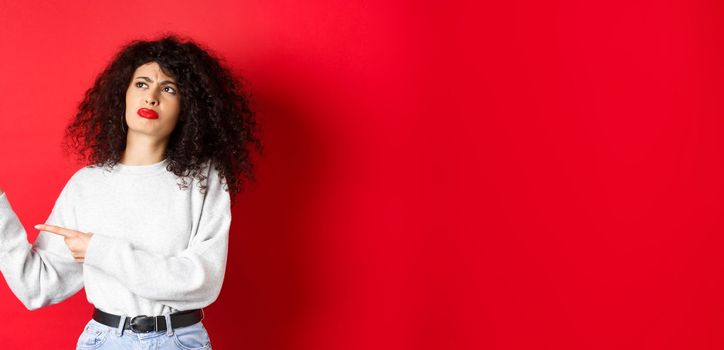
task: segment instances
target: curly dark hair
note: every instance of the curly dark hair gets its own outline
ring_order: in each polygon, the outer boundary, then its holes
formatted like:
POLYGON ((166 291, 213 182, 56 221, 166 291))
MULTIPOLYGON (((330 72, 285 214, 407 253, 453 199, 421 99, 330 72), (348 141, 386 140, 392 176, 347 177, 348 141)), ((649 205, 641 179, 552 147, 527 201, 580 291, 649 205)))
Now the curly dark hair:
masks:
POLYGON ((113 168, 120 160, 126 146, 127 136, 125 118, 125 94, 137 67, 152 62, 158 63, 164 73, 176 79, 181 98, 179 119, 169 138, 165 156, 169 161, 167 169, 184 180, 180 187, 185 189, 187 177, 196 177, 203 193, 208 186, 203 184, 205 177, 200 170, 208 162, 218 170, 233 203, 235 195, 242 191, 244 180, 254 180, 253 165, 250 159, 250 145, 254 145, 259 154, 264 150, 257 135, 260 131, 251 106, 251 95, 246 89, 241 77, 236 77, 222 64, 223 59, 215 55, 213 51, 187 38, 182 39, 176 34, 164 34, 160 39, 151 41, 135 40, 123 45, 107 67, 96 78, 94 85, 86 91, 75 116, 66 129, 62 147, 66 155, 75 153, 80 163, 113 168))

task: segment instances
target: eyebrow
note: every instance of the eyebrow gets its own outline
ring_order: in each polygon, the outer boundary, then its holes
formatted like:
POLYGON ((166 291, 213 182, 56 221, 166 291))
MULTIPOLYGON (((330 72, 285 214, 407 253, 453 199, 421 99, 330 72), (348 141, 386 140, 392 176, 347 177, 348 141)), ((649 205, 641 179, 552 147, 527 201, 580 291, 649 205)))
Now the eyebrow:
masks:
MULTIPOLYGON (((153 80, 148 77, 144 76, 140 76, 135 78, 136 79, 142 79, 148 82, 153 82, 153 80)), ((165 81, 161 81, 160 84, 169 84, 178 85, 174 82, 169 80, 163 80, 165 81)))

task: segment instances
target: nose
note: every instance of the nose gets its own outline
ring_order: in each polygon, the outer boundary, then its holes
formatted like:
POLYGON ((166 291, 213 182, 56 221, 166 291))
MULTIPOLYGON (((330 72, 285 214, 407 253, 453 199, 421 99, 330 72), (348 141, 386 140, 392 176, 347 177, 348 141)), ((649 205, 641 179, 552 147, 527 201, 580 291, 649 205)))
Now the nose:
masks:
POLYGON ((153 93, 150 93, 146 95, 145 100, 146 103, 152 106, 154 106, 158 105, 158 100, 153 93))

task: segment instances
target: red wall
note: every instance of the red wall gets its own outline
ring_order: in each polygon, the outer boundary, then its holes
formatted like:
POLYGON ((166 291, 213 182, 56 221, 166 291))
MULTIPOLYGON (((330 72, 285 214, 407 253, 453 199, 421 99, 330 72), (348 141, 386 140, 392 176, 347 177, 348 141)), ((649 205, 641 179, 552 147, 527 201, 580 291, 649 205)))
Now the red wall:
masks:
MULTIPOLYGON (((234 208, 227 274, 220 298, 208 308, 206 323, 215 349, 720 349, 724 344, 724 156, 722 6, 716 2, 678 1, 537 2, 517 0, 481 4, 364 1, 164 3, 134 1, 61 5, 56 2, 0 2, 0 181, 33 241, 38 233, 32 226, 45 220, 61 188, 79 165, 61 156, 59 140, 84 91, 121 43, 167 30, 189 35, 217 50, 237 72, 249 78, 256 96, 267 152, 259 161, 257 181, 234 208)), ((60 304, 29 313, 4 284, 0 285, 0 336, 4 348, 72 348, 92 310, 83 292, 60 304)))

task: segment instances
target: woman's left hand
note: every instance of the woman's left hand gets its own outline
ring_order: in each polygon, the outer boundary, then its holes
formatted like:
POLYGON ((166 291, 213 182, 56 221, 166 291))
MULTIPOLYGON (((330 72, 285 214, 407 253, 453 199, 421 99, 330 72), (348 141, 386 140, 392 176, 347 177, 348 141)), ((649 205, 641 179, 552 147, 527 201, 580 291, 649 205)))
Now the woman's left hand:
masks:
POLYGON ((83 263, 88 245, 93 235, 92 233, 86 233, 51 225, 40 224, 35 226, 36 229, 53 233, 63 236, 66 244, 71 252, 71 254, 78 263, 83 263))

